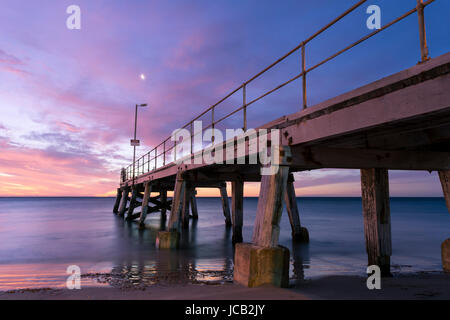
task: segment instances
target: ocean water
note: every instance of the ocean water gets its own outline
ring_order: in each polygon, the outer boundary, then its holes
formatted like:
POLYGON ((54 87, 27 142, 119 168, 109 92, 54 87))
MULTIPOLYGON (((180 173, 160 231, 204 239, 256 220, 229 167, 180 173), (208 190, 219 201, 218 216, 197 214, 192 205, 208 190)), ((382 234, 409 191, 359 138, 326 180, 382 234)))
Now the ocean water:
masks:
MULTIPOLYGON (((160 213, 154 213, 147 217, 145 230, 139 230, 136 223, 127 222, 112 213, 114 198, 0 198, 0 290, 10 290, 24 288, 65 287, 68 266, 75 265, 80 267, 82 275, 82 285, 96 286, 111 285, 126 286, 159 285, 194 282, 214 284, 232 280, 233 260, 233 247, 231 243, 231 230, 225 227, 220 198, 198 198, 199 221, 191 221, 189 229, 183 236, 183 246, 179 251, 156 250, 155 245, 156 234, 161 225, 160 213)), ((309 229, 310 244, 293 244, 287 213, 283 212, 281 224, 280 244, 289 248, 291 253, 290 277, 293 281, 332 275, 365 275, 367 260, 365 251, 361 198, 298 198, 301 224, 309 229)), ((442 270, 440 248, 441 242, 450 237, 450 217, 443 198, 391 198, 391 211, 393 254, 391 259, 393 273, 404 273, 426 271, 438 271, 442 270)), ((257 198, 244 198, 244 241, 250 241, 256 212, 257 198)))

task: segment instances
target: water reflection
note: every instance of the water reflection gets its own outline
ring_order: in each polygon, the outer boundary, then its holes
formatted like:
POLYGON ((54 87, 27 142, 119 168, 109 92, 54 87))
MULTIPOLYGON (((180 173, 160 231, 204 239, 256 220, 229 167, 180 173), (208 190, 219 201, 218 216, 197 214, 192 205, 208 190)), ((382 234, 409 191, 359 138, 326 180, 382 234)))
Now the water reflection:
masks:
POLYGON ((301 281, 305 280, 305 274, 304 270, 309 267, 309 243, 300 243, 296 241, 292 241, 291 254, 291 263, 290 278, 297 284, 301 283, 301 281))
MULTIPOLYGON (((144 287, 150 285, 162 285, 196 283, 216 284, 233 281, 234 247, 231 242, 232 230, 224 225, 221 238, 216 227, 211 230, 207 227, 199 228, 199 220, 191 219, 189 228, 181 230, 180 250, 156 250, 155 244, 158 231, 165 228, 165 221, 161 217, 153 217, 147 221, 145 228, 139 228, 137 223, 129 222, 117 218, 116 231, 121 236, 117 237, 120 246, 125 250, 131 246, 135 246, 129 253, 126 259, 121 258, 114 262, 114 266, 110 273, 85 275, 96 278, 100 283, 107 283, 113 286, 126 287, 144 287)), ((290 279, 297 283, 305 279, 304 268, 305 261, 309 261, 309 245, 292 242, 290 250, 291 254, 290 279)))
MULTIPOLYGON (((198 220, 192 220, 188 229, 181 230, 180 250, 159 250, 155 248, 156 237, 159 230, 164 229, 166 223, 160 218, 153 218, 148 220, 144 229, 140 228, 137 223, 128 222, 118 218, 115 225, 117 235, 117 245, 124 250, 128 250, 129 254, 125 259, 122 257, 113 262, 113 266, 110 273, 93 273, 84 275, 84 277, 96 279, 100 283, 107 283, 113 286, 124 287, 144 287, 150 285, 162 285, 195 283, 218 284, 232 281, 233 275, 233 249, 231 243, 231 230, 224 226, 223 238, 218 237, 215 231, 214 248, 210 248, 210 244, 205 245, 204 241, 198 241, 199 233, 198 220)), ((199 236, 207 236, 203 229, 199 236)))
POLYGON ((100 283, 107 283, 112 286, 121 288, 134 287, 145 287, 151 285, 163 285, 197 283, 212 284, 222 284, 226 282, 231 282, 233 277, 233 265, 231 259, 215 260, 195 260, 189 259, 183 255, 170 253, 166 252, 159 256, 157 260, 137 261, 131 261, 125 262, 121 265, 115 265, 112 269, 110 273, 86 274, 84 277, 96 279, 100 283))
MULTIPOLYGON (((147 216, 146 230, 139 230, 137 224, 126 222, 111 213, 114 198, 0 198, 0 223, 2 230, 0 234, 0 291, 6 288, 64 287, 67 277, 66 270, 68 265, 79 265, 83 274, 112 273, 112 268, 121 277, 131 272, 130 282, 140 282, 139 274, 179 272, 194 275, 183 279, 212 279, 212 284, 216 280, 231 279, 234 253, 230 237, 232 232, 224 226, 221 202, 218 198, 198 198, 199 220, 191 226, 184 248, 175 252, 163 253, 155 248, 156 233, 168 223, 161 221, 159 212, 147 216), (54 215, 62 209, 64 214, 54 215)), ((302 214, 302 222, 310 231, 312 238, 310 245, 292 244, 291 231, 287 215, 283 213, 280 225, 280 244, 289 248, 291 253, 291 280, 332 275, 357 274, 365 275, 367 255, 365 250, 360 198, 298 198, 302 214)), ((449 223, 445 201, 441 198, 392 198, 393 225, 397 226, 393 236, 396 252, 392 260, 394 272, 412 272, 441 270, 441 241, 448 237, 449 223), (411 239, 410 234, 422 234, 411 239)), ((258 198, 245 198, 243 238, 248 242, 252 237, 258 198)))

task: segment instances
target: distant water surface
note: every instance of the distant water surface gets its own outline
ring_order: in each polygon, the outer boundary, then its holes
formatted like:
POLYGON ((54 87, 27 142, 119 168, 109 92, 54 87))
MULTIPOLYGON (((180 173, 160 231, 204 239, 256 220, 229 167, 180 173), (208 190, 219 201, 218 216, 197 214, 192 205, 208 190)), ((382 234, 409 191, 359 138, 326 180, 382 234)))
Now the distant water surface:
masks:
MULTIPOLYGON (((66 270, 69 265, 78 265, 83 273, 82 285, 164 285, 174 283, 199 282, 216 283, 232 280, 233 260, 233 247, 231 243, 231 230, 225 227, 220 198, 198 198, 199 218, 197 222, 191 221, 189 232, 184 234, 184 247, 177 251, 155 250, 156 234, 161 224, 159 212, 147 217, 147 229, 139 230, 136 223, 129 223, 112 214, 113 198, 0 198, 0 290, 47 287, 64 287, 67 275, 66 270)), ((291 279, 307 279, 330 275, 364 275, 368 258, 365 252, 361 203, 361 198, 297 198, 301 222, 310 232, 310 244, 296 244, 291 242, 291 231, 286 212, 282 215, 280 244, 289 248, 291 253, 291 279)), ((450 217, 443 198, 391 198, 391 209, 393 253, 392 258, 393 271, 402 273, 422 271, 438 271, 442 270, 440 247, 443 240, 450 237, 450 217)), ((244 241, 250 241, 256 212, 257 198, 246 198, 244 202, 244 241)))

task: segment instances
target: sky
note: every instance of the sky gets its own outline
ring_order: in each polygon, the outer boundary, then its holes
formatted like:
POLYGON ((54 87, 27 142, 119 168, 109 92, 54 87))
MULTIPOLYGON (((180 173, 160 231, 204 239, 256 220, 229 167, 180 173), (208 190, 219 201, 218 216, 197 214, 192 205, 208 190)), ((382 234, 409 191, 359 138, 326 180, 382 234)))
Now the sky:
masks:
MULTIPOLYGON (((356 2, 352 0, 283 1, 267 0, 164 1, 122 0, 70 0, 50 1, 0 0, 0 196, 113 196, 118 185, 120 168, 132 162, 132 149, 128 143, 133 134, 135 104, 148 103, 149 107, 139 110, 138 137, 142 142, 136 153, 142 155, 206 108, 290 50, 356 2), (66 27, 67 7, 75 4, 81 8, 81 30, 71 30, 66 27)), ((308 106, 312 105, 417 64, 420 57, 417 16, 413 15, 314 71, 308 77, 308 106)), ((380 5, 382 26, 415 6, 415 0, 374 0, 368 2, 307 45, 306 58, 308 68, 370 32, 366 26, 368 5, 380 5)), ((328 169, 295 174, 297 196, 361 196, 359 171, 328 169)), ((286 87, 249 108, 250 128, 284 115, 301 109, 301 82, 295 81, 286 87)), ((436 172, 389 171, 391 196, 443 196, 436 172)), ((450 12, 450 1, 437 0, 425 10, 428 44, 431 58, 449 52, 450 27, 446 13, 450 12)), ((249 100, 287 80, 300 71, 300 56, 298 52, 248 87, 247 95, 249 100)), ((219 106, 217 116, 240 106, 241 96, 235 95, 219 106)), ((246 184, 246 196, 258 196, 258 184, 246 184)), ((238 118, 225 124, 233 128, 242 127, 238 118)), ((199 195, 216 195, 215 191, 200 190, 199 195)))

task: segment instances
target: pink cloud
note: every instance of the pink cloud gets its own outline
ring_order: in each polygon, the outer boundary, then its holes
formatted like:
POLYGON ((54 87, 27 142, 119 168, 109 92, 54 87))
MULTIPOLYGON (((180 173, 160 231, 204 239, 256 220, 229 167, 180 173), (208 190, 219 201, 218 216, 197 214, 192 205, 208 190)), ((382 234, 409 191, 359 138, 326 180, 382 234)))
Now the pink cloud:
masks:
POLYGON ((4 51, 4 50, 0 49, 0 70, 20 76, 25 76, 29 74, 30 73, 19 68, 19 66, 24 66, 25 64, 24 62, 15 56, 4 51))
POLYGON ((65 122, 56 122, 56 125, 61 128, 67 131, 75 133, 80 132, 80 129, 73 125, 69 123, 65 122))
POLYGON ((0 196, 57 196, 78 195, 82 196, 103 195, 107 194, 117 186, 118 177, 116 173, 108 171, 98 160, 82 155, 77 155, 61 153, 47 150, 40 150, 28 148, 17 148, 9 146, 8 148, 2 148, 0 155, 0 170, 4 175, 1 176, 2 183, 0 185, 0 196))

